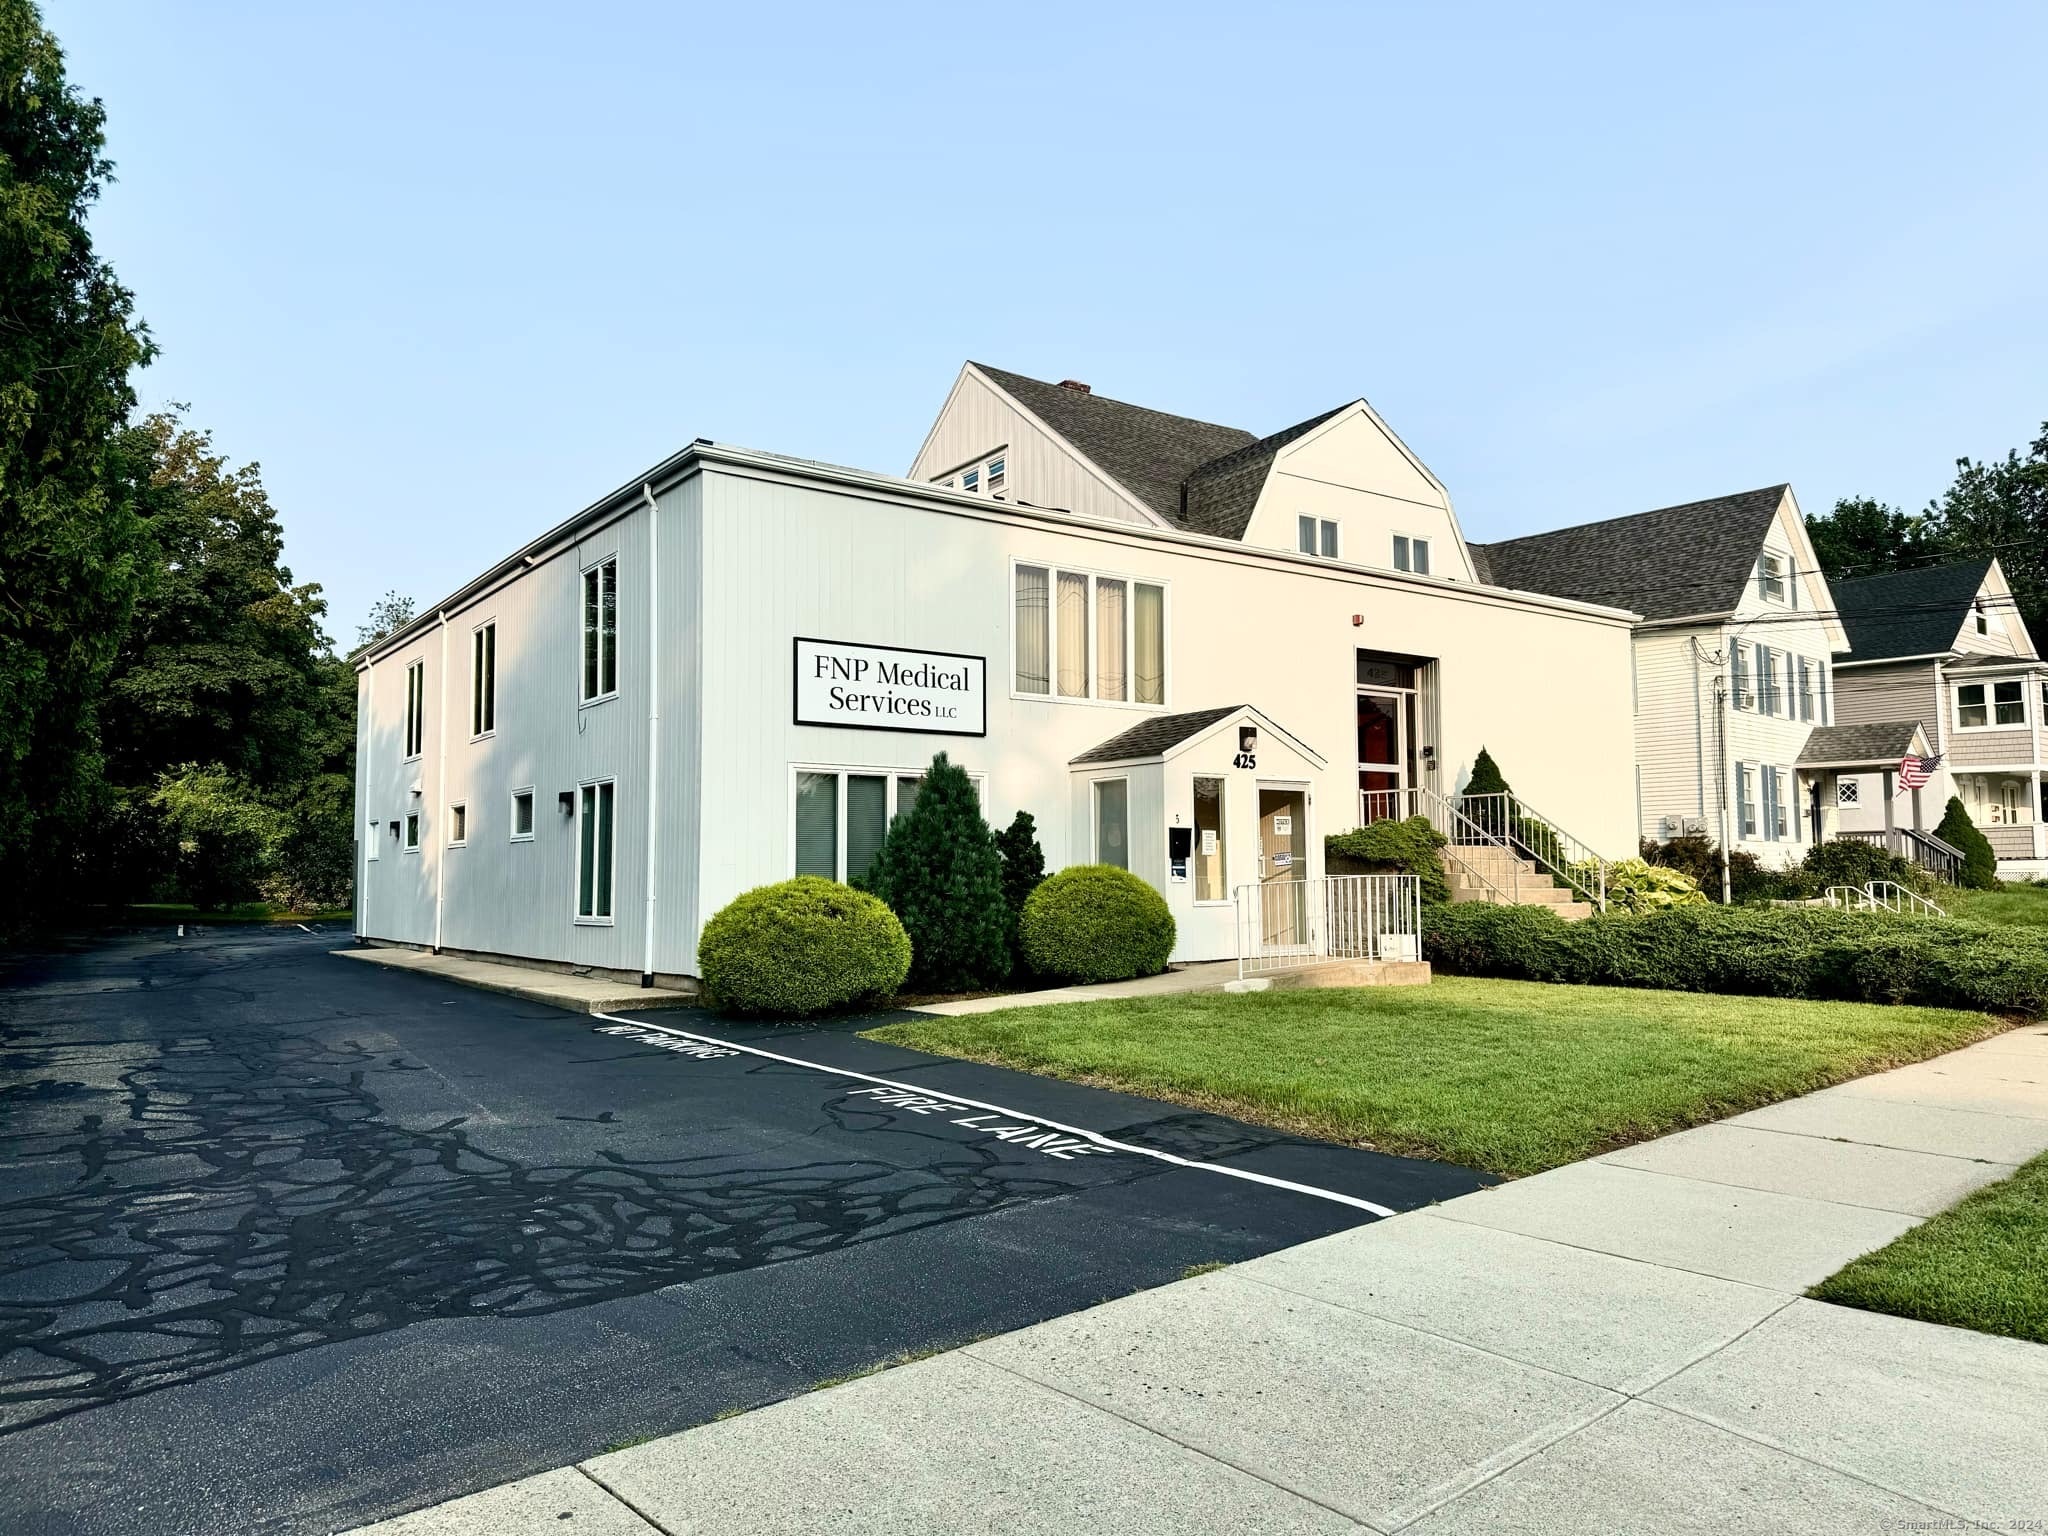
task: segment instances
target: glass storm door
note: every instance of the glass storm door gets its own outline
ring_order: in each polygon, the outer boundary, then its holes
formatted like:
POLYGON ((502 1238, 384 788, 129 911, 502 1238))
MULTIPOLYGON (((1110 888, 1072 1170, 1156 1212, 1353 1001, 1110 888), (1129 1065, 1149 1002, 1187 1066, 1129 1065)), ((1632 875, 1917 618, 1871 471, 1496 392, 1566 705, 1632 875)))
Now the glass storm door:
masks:
POLYGON ((1407 751, 1405 738, 1406 694, 1361 690, 1357 693, 1357 758, 1359 773, 1361 826, 1383 819, 1401 819, 1406 813, 1405 800, 1407 751))
POLYGON ((1306 945, 1309 940, 1306 923, 1307 833, 1305 813, 1306 792, 1299 788, 1259 788, 1259 868, 1263 942, 1268 946, 1306 945))

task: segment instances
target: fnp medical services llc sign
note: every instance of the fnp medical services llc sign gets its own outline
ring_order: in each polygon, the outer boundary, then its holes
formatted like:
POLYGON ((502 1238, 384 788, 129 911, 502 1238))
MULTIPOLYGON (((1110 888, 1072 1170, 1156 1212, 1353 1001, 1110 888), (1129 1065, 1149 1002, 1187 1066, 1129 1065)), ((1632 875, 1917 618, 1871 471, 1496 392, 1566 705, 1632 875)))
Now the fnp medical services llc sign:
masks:
POLYGON ((794 641, 794 722, 848 728, 975 736, 986 735, 986 658, 798 637, 794 641))

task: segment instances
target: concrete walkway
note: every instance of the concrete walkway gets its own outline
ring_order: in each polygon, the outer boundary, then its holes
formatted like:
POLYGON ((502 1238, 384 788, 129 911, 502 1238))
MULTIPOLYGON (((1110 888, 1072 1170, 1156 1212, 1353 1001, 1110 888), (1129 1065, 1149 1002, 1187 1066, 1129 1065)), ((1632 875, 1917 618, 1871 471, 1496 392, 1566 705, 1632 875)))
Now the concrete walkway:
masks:
POLYGON ((633 982, 610 977, 549 970, 540 967, 469 958, 408 948, 367 945, 335 949, 333 955, 395 969, 436 976, 445 980, 526 1000, 586 1013, 692 1007, 698 1002, 693 993, 656 987, 643 989, 633 982))
POLYGON ((2009 1529, 2048 1518, 2048 1348, 1809 1302, 1803 1289, 2048 1146, 2048 1028, 2032 1027, 1953 1054, 1385 1221, 375 1526, 378 1536, 837 1532, 1311 1533, 1870 1531, 1952 1519, 2009 1529))

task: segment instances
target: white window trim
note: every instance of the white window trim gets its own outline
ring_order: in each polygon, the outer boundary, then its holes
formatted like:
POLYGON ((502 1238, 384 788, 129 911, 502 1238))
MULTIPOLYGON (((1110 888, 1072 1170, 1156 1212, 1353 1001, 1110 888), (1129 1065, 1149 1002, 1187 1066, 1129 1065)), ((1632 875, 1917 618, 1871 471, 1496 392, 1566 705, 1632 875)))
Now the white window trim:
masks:
POLYGON ((1006 600, 1009 636, 1008 681, 1010 699, 1031 702, 1164 713, 1171 711, 1175 669, 1170 655, 1173 626, 1173 585, 1169 579, 1135 575, 1125 571, 1100 570, 1054 559, 1041 559, 1018 556, 1011 559, 1006 600), (1130 699, 1102 699, 1094 696, 1097 663, 1095 581, 1099 578, 1126 583, 1126 662, 1128 691, 1135 694, 1136 586, 1155 586, 1162 592, 1162 662, 1165 672, 1160 703, 1145 703, 1130 699), (1042 694, 1017 689, 1017 633, 1016 614, 1017 572, 1022 566, 1046 570, 1048 583, 1047 601, 1049 690, 1042 694), (1063 573, 1089 578, 1087 612, 1089 659, 1087 678, 1089 695, 1069 696, 1058 693, 1058 576, 1063 573))
MULTIPOLYGON (((848 776, 881 777, 885 780, 885 833, 898 814, 900 778, 924 778, 931 763, 909 766, 806 762, 790 763, 786 779, 786 845, 784 865, 792 879, 796 874, 796 803, 798 776, 805 773, 835 775, 836 781, 834 880, 846 884, 846 842, 848 827, 846 800, 848 776)), ((976 791, 985 820, 988 802, 986 771, 966 771, 976 791)))
POLYGON ((2026 688, 2024 679, 2020 679, 2021 721, 2000 723, 1996 719, 1995 687, 1998 682, 2012 682, 2016 680, 2008 678, 1981 681, 1957 681, 1951 683, 1952 695, 1951 720, 1957 733, 1972 734, 1983 732, 2014 732, 2031 729, 2033 716, 2030 706, 2030 691, 2026 688), (1986 723, 1979 725, 1962 724, 1960 694, 1964 688, 1983 687, 1986 723))
POLYGON ((1416 534, 1403 529, 1391 529, 1390 534, 1390 565, 1399 574, 1419 575, 1429 579, 1436 579, 1433 536, 1416 534), (1392 538, 1406 538, 1409 543, 1409 567, 1405 570, 1393 563, 1392 538), (1425 572, 1415 570, 1414 549, 1419 545, 1426 550, 1431 570, 1425 572))
POLYGON ((1110 774, 1089 779, 1089 843, 1091 851, 1090 863, 1101 864, 1108 862, 1103 859, 1100 843, 1101 827, 1099 790, 1103 784, 1122 783, 1125 787, 1125 819, 1126 855, 1123 867, 1131 873, 1131 841, 1133 826, 1131 814, 1130 777, 1126 774, 1110 774))
POLYGON ((529 785, 512 789, 508 794, 507 806, 508 822, 508 842, 531 842, 535 840, 538 821, 538 802, 535 786, 529 785), (517 799, 523 794, 531 798, 532 804, 529 818, 531 826, 535 829, 522 833, 517 830, 517 799))
POLYGON ((407 664, 406 675, 409 699, 403 730, 408 737, 412 734, 415 713, 419 723, 419 745, 401 758, 403 763, 419 762, 424 757, 425 729, 425 658, 421 657, 407 664), (411 680, 416 672, 420 681, 417 695, 412 692, 411 680))
POLYGON ((1794 573, 1793 563, 1790 557, 1778 551, 1766 549, 1760 553, 1756 568, 1757 589, 1760 600, 1782 607, 1792 607, 1792 584, 1794 573), (1770 592, 1766 582, 1773 579, 1766 574, 1766 561, 1777 561, 1776 580, 1780 589, 1775 595, 1770 592))
POLYGON ((467 806, 465 801, 455 801, 448 804, 450 836, 446 845, 451 848, 467 847, 469 840, 467 836, 468 827, 467 806), (454 835, 458 822, 462 828, 462 835, 458 837, 454 835))
POLYGON ((400 817, 401 825, 400 837, 402 852, 409 854, 419 854, 424 846, 426 831, 423 811, 407 811, 400 817))
POLYGON ((600 572, 600 596, 598 676, 601 684, 604 672, 604 659, 602 629, 602 568, 607 564, 619 565, 619 551, 613 550, 580 567, 575 595, 578 623, 576 633, 577 644, 574 649, 575 685, 579 709, 592 707, 619 698, 621 690, 616 680, 624 675, 620 662, 619 633, 624 591, 622 576, 615 577, 615 622, 612 642, 615 684, 613 688, 587 697, 583 695, 584 667, 583 587, 585 578, 594 570, 600 572))
POLYGON ((1343 543, 1342 524, 1340 519, 1321 517, 1311 513, 1297 513, 1297 520, 1295 553, 1313 558, 1337 561, 1343 559, 1343 543), (1311 524, 1312 547, 1306 550, 1299 548, 1302 522, 1311 524), (1326 555, 1322 548, 1322 535, 1325 529, 1329 530, 1334 548, 1326 555))
POLYGON ((616 927, 618 900, 617 882, 619 841, 618 832, 619 799, 616 775, 580 780, 577 786, 572 829, 574 838, 573 873, 570 893, 570 907, 573 925, 589 927, 616 927), (585 916, 580 913, 580 891, 582 880, 582 834, 584 790, 607 785, 613 786, 612 914, 605 916, 585 916))
MULTIPOLYGON (((493 614, 472 626, 470 648, 471 671, 470 688, 470 700, 473 728, 475 724, 476 655, 477 635, 485 629, 495 630, 498 621, 493 614)), ((495 720, 496 706, 495 694, 496 675, 495 636, 492 643, 492 659, 491 726, 481 731, 473 730, 470 736, 472 743, 488 739, 496 734, 495 720)))
POLYGON ((380 860, 381 837, 385 834, 384 824, 373 817, 368 824, 368 829, 365 841, 365 862, 380 860))

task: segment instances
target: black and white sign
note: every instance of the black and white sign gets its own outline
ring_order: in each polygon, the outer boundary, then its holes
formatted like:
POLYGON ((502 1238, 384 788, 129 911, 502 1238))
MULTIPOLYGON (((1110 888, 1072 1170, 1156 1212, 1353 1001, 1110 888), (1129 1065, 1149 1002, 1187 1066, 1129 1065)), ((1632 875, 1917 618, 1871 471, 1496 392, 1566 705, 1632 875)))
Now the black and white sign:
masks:
POLYGON ((986 735, 986 663, 984 657, 839 642, 800 637, 794 639, 794 721, 801 724, 952 735, 986 735))

